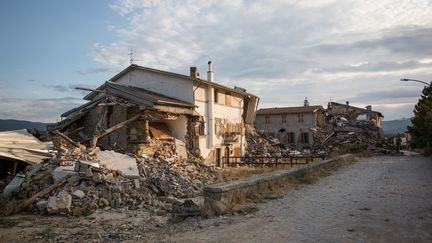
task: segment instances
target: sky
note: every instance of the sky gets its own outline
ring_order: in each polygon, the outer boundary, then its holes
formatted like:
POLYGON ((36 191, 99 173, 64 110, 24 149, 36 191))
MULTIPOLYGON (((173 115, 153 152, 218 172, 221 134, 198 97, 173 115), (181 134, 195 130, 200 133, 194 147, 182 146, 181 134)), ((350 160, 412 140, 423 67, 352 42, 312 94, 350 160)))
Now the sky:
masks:
POLYGON ((95 88, 125 68, 130 64, 129 52, 133 49, 135 64, 188 75, 190 66, 197 66, 201 74, 205 77, 207 61, 212 59, 216 82, 232 87, 239 86, 260 97, 260 107, 301 106, 306 96, 311 105, 325 105, 330 101, 345 103, 361 107, 372 104, 372 109, 382 112, 386 120, 411 117, 423 87, 420 83, 399 81, 402 77, 428 81, 432 80, 432 0, 268 0, 264 1, 246 0, 210 0, 206 1, 190 0, 76 0, 72 1, 42 0, 38 1, 6 0, 0 2, 0 119, 18 119, 47 122, 59 121, 61 113, 84 103, 82 97, 87 93, 73 88, 78 87, 95 88))

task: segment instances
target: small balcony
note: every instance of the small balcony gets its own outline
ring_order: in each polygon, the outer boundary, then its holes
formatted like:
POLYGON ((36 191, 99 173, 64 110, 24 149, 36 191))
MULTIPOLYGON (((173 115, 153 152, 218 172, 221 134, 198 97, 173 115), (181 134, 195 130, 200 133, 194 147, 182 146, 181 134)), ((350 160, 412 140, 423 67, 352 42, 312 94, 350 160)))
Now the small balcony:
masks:
POLYGON ((222 135, 223 139, 223 143, 226 144, 230 144, 238 142, 238 137, 237 133, 225 133, 222 135))

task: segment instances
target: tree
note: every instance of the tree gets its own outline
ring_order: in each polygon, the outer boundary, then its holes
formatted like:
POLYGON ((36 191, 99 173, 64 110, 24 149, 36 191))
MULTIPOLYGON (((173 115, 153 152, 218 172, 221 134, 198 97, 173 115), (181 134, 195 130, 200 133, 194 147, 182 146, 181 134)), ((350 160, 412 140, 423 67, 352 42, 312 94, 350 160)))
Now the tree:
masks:
POLYGON ((408 127, 408 131, 412 137, 412 141, 411 143, 414 148, 420 148, 425 149, 425 155, 431 155, 432 135, 432 83, 429 85, 424 87, 422 94, 418 102, 415 106, 414 111, 414 116, 411 120, 412 124, 413 125, 408 127))

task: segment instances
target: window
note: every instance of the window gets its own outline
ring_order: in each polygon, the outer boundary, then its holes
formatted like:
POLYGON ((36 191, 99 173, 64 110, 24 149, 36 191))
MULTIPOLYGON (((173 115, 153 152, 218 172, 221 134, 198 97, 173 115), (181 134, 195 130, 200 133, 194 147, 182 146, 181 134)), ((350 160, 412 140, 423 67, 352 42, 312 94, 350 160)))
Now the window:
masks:
POLYGON ((268 116, 267 114, 265 117, 265 123, 267 124, 271 123, 270 118, 269 114, 268 116))
POLYGON ((287 142, 289 143, 293 143, 291 144, 295 143, 295 133, 293 132, 289 132, 287 135, 287 142))
POLYGON ((241 156, 241 152, 240 147, 234 147, 234 156, 239 157, 237 156, 241 156))
POLYGON ((233 124, 231 123, 227 123, 226 126, 226 133, 232 133, 233 131, 233 124))
POLYGON ((205 124, 202 120, 202 122, 199 122, 198 131, 198 135, 205 135, 205 124))
POLYGON ((230 93, 225 93, 225 105, 230 106, 231 106, 231 97, 232 97, 230 93))
POLYGON ((239 134, 243 133, 242 132, 242 123, 237 123, 236 126, 236 132, 239 134))
POLYGON ((287 115, 285 114, 283 115, 282 116, 282 123, 286 123, 287 121, 287 115))
POLYGON ((218 103, 219 102, 218 97, 218 92, 215 88, 214 93, 214 103, 218 103))
POLYGON ((298 122, 301 123, 303 122, 303 114, 298 114, 298 122))
POLYGON ((302 140, 301 140, 303 144, 309 144, 309 133, 307 132, 303 133, 302 134, 302 140))

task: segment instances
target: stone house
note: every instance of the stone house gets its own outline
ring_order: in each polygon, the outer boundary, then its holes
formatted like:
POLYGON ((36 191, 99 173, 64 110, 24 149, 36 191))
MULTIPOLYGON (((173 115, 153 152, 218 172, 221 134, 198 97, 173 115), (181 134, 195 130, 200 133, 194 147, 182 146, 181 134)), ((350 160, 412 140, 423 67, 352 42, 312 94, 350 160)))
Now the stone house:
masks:
POLYGON ((398 145, 398 141, 399 139, 400 143, 401 148, 408 148, 410 147, 411 139, 411 134, 407 132, 403 132, 405 133, 398 134, 395 136, 391 138, 393 144, 396 146, 398 145))
POLYGON ((53 128, 65 132, 79 141, 92 141, 96 137, 101 137, 97 143, 99 147, 125 153, 137 153, 145 151, 152 139, 163 141, 174 141, 178 147, 182 145, 191 153, 205 158, 207 164, 221 166, 222 157, 230 155, 240 156, 244 154, 246 144, 245 133, 245 123, 252 126, 258 101, 258 97, 249 93, 238 87, 230 88, 214 82, 211 61, 208 65, 207 80, 201 79, 196 67, 191 67, 189 76, 140 66, 132 64, 83 98, 89 102, 83 105, 62 114, 63 120, 53 128))
POLYGON ((310 130, 317 127, 322 127, 324 124, 324 110, 322 106, 309 106, 306 99, 304 106, 294 107, 286 107, 264 108, 257 111, 255 123, 256 128, 263 133, 268 134, 277 138, 287 147, 294 147, 298 149, 310 148, 314 141, 310 130))
POLYGON ((343 117, 347 119, 351 124, 366 123, 371 125, 374 127, 381 128, 382 124, 382 120, 384 117, 381 112, 373 111, 371 105, 369 105, 364 108, 357 107, 349 105, 349 103, 347 100, 346 104, 342 104, 334 102, 329 102, 328 107, 326 111, 327 114, 326 119, 329 121, 338 117, 343 117))

